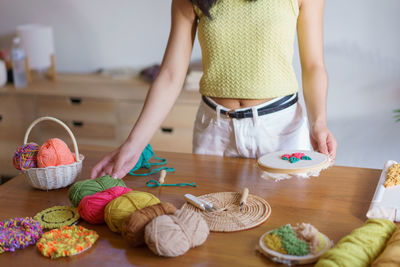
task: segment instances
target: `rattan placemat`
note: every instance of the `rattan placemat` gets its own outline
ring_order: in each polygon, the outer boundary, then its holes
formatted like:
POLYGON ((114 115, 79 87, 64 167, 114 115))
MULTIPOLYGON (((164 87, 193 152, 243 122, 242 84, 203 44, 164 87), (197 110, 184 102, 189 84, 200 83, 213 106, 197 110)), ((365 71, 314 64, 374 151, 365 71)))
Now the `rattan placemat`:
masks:
POLYGON ((212 193, 200 196, 198 198, 211 202, 217 210, 210 212, 200 210, 192 205, 187 203, 184 204, 183 209, 190 209, 195 211, 201 213, 208 224, 211 232, 231 232, 249 229, 258 226, 267 220, 271 213, 271 208, 267 201, 260 197, 249 194, 245 205, 240 212, 239 205, 241 193, 235 192, 218 192, 216 193, 212 193))

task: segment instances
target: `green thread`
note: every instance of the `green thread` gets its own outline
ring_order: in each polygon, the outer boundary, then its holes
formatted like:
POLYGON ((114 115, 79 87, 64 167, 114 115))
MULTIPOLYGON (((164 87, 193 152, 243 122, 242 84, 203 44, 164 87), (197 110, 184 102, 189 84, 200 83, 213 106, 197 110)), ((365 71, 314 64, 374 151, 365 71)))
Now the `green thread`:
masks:
POLYGON ((154 153, 152 148, 150 144, 148 144, 143 151, 139 159, 136 164, 131 170, 129 174, 133 176, 146 176, 151 174, 156 173, 162 170, 166 170, 166 172, 174 172, 175 170, 174 168, 164 167, 157 168, 152 170, 147 173, 136 174, 135 171, 141 168, 146 168, 150 170, 151 166, 163 165, 167 163, 167 160, 156 156, 154 153), (160 162, 151 163, 149 162, 152 157, 160 162))
POLYGON ((290 157, 289 159, 290 163, 294 163, 299 161, 301 160, 295 157, 290 157))
POLYGON ((309 247, 307 243, 304 241, 297 238, 295 233, 291 227, 289 226, 291 225, 286 225, 272 231, 271 233, 274 234, 278 235, 281 239, 282 244, 284 248, 285 248, 289 255, 304 256, 310 253, 309 247))
POLYGON ((152 180, 147 181, 146 184, 149 187, 157 187, 164 186, 181 187, 188 186, 197 187, 197 186, 194 182, 192 183, 185 183, 167 184, 161 184, 159 181, 155 180, 152 179, 152 180))

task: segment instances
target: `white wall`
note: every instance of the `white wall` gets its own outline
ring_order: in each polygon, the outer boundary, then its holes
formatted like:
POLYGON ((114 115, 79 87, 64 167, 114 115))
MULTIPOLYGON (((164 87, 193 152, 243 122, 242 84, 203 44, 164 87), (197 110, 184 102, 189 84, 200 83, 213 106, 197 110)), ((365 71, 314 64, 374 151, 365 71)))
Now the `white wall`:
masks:
MULTIPOLYGON (((14 32, 17 25, 28 23, 39 23, 54 26, 57 70, 63 72, 83 72, 92 71, 103 67, 136 66, 144 66, 156 63, 161 61, 169 33, 170 23, 170 0, 115 0, 111 1, 101 0, 8 0, 0 0, 0 47, 9 46, 11 38, 4 38, 4 34, 8 36, 14 32)), ((195 47, 194 56, 200 57, 198 46, 195 47)))
MULTIPOLYGON (((400 15, 400 0, 377 0, 327 0, 325 15, 325 57, 329 78, 328 123, 339 142, 337 164, 344 165, 381 168, 385 160, 390 159, 400 160, 400 123, 394 123, 393 110, 400 107, 400 15)), ((170 24, 170 0, 116 0, 112 1, 98 0, 0 0, 0 48, 10 44, 9 38, 17 25, 27 23, 39 23, 53 25, 55 33, 57 68, 59 72, 82 72, 93 71, 99 68, 126 66, 140 67, 160 62, 167 41, 170 24)), ((201 55, 199 47, 196 43, 192 58, 199 59, 201 55)), ((295 59, 296 72, 300 73, 297 53, 295 59)))

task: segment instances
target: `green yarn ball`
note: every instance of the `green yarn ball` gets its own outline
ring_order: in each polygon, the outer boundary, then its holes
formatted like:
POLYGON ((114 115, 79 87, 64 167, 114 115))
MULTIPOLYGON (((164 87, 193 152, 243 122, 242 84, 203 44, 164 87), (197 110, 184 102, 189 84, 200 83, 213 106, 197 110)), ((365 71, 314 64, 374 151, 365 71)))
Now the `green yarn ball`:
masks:
POLYGON ((127 187, 124 182, 120 179, 115 179, 108 175, 104 175, 106 176, 99 177, 95 179, 89 179, 77 182, 72 185, 69 190, 68 195, 70 201, 76 208, 80 202, 84 197, 113 187, 120 186, 127 187))

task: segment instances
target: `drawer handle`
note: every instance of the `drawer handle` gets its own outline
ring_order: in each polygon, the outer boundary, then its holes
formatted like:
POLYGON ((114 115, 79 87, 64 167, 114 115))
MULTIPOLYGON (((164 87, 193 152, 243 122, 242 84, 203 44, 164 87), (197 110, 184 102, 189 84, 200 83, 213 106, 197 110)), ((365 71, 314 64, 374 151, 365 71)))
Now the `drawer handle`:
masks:
POLYGON ((70 103, 74 105, 78 105, 81 104, 82 100, 81 98, 75 97, 71 97, 70 99, 70 103))
POLYGON ((81 121, 72 121, 73 126, 76 127, 83 127, 84 123, 81 121))
POLYGON ((0 123, 3 119, 3 116, 1 114, 0 117, 0 123))
POLYGON ((172 133, 173 132, 173 128, 171 127, 161 127, 161 131, 165 133, 172 133))

